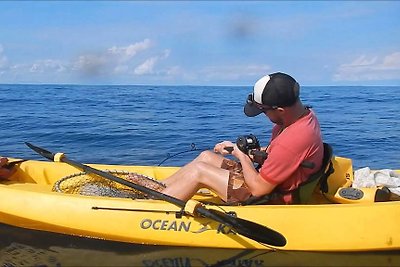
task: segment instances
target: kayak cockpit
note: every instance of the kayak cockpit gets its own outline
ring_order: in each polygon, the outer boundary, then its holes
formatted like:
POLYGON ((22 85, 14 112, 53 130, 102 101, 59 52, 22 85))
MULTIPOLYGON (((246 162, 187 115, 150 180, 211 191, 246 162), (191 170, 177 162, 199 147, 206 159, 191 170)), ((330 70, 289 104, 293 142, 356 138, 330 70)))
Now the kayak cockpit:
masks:
MULTIPOLYGON (((357 199, 346 199, 346 195, 339 194, 340 190, 351 188, 354 177, 351 159, 336 156, 332 156, 330 161, 331 163, 331 170, 324 181, 323 189, 321 185, 321 180, 317 179, 310 191, 307 201, 303 201, 297 204, 307 204, 311 205, 341 203, 349 203, 376 202, 375 196, 377 193, 377 189, 372 189, 364 190, 363 197, 357 199)), ((54 192, 54 186, 62 179, 70 176, 79 175, 80 171, 74 167, 65 163, 57 162, 47 162, 43 161, 28 160, 15 165, 16 171, 7 181, 0 181, 1 184, 9 185, 10 187, 29 190, 29 191, 54 192)), ((140 166, 117 165, 88 164, 95 168, 108 171, 136 173, 150 177, 160 181, 171 175, 177 171, 179 167, 140 166)), ((206 189, 200 189, 193 199, 206 203, 211 203, 217 205, 224 205, 224 202, 219 199, 214 193, 206 189)), ((391 200, 399 200, 392 196, 391 200)), ((10 159, 11 162, 19 159, 10 159)), ((252 206, 257 203, 251 203, 252 206)), ((354 196, 349 197, 354 198, 354 196)))

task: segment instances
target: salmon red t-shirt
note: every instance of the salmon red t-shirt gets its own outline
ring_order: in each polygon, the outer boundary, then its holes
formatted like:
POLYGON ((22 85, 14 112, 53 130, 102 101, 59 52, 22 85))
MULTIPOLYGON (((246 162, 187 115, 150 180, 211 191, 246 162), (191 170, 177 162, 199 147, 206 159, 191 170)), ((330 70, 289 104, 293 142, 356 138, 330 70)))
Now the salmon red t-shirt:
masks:
POLYGON ((281 125, 274 125, 272 132, 271 141, 267 149, 268 156, 260 170, 261 177, 271 184, 278 185, 275 189, 278 192, 283 193, 283 201, 286 203, 292 203, 292 194, 289 192, 297 188, 299 184, 306 180, 309 176, 317 171, 321 168, 323 156, 323 145, 319 123, 313 111, 310 110, 308 114, 282 130, 281 125), (314 168, 306 168, 299 165, 304 161, 310 162, 314 164, 314 168))

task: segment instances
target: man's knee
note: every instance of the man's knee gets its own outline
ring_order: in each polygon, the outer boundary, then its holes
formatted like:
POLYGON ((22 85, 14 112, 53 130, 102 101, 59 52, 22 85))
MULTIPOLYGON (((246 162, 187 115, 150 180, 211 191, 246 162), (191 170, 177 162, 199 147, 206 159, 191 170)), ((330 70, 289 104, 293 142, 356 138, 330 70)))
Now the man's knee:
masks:
POLYGON ((211 165, 220 167, 221 164, 224 158, 222 155, 212 152, 214 151, 207 150, 202 152, 201 152, 197 159, 200 161, 211 165))
POLYGON ((207 150, 203 151, 202 151, 198 157, 199 161, 206 162, 211 162, 215 157, 215 153, 211 151, 207 150))

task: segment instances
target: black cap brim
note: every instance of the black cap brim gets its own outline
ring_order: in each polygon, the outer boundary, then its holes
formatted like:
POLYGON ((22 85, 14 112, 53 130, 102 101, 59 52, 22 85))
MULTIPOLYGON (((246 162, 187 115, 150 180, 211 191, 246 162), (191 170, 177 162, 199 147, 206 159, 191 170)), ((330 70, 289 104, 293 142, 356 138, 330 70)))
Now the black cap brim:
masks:
POLYGON ((244 107, 244 113, 249 117, 253 117, 258 115, 262 113, 262 110, 261 110, 253 104, 251 103, 246 103, 246 105, 244 107))

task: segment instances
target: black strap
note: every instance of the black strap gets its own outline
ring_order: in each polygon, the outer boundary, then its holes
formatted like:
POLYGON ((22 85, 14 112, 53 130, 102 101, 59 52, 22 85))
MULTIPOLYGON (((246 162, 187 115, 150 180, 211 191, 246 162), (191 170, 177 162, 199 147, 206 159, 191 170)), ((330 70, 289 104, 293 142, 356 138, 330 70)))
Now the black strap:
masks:
POLYGON ((323 193, 327 193, 328 191, 328 181, 327 181, 329 176, 333 173, 334 173, 334 170, 332 161, 330 160, 328 169, 327 170, 322 176, 320 179, 320 189, 323 193))
POLYGON ((253 196, 249 197, 246 201, 242 202, 241 205, 259 205, 267 203, 274 199, 281 197, 281 194, 277 192, 272 192, 272 193, 261 196, 253 196))

